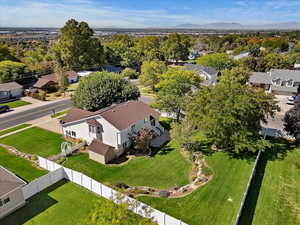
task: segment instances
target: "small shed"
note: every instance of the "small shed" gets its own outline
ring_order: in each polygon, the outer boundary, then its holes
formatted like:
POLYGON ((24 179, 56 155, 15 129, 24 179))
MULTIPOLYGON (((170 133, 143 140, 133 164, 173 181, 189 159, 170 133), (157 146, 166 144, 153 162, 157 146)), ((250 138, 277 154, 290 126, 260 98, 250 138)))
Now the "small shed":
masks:
POLYGON ((91 159, 100 163, 105 164, 106 164, 116 158, 117 156, 115 152, 114 147, 107 145, 100 141, 101 140, 94 139, 88 147, 89 157, 91 159))
POLYGON ((6 83, 0 84, 0 101, 12 99, 10 98, 18 98, 22 96, 23 94, 23 86, 15 82, 10 82, 6 83))
POLYGON ((13 212, 19 208, 25 205, 25 199, 23 194, 22 187, 26 185, 26 182, 21 179, 11 172, 4 168, 5 167, 0 166, 0 219, 4 217, 13 212))

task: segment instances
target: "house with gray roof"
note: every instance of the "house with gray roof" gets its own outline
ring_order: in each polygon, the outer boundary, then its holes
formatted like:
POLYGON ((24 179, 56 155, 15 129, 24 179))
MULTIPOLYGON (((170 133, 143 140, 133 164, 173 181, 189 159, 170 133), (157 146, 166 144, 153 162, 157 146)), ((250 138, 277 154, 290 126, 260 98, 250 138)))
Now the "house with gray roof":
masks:
POLYGON ((15 82, 10 82, 6 83, 0 84, 0 102, 3 101, 15 98, 18 98, 22 96, 23 92, 23 86, 22 86, 15 82))
POLYGON ((215 69, 211 67, 207 66, 200 65, 194 64, 184 64, 184 65, 186 69, 191 71, 195 71, 197 75, 201 76, 205 80, 201 83, 206 86, 211 85, 215 85, 217 82, 219 73, 220 72, 215 69))
POLYGON ((260 87, 265 89, 266 91, 271 92, 275 94, 282 95, 294 95, 298 93, 298 91, 300 84, 300 71, 298 70, 293 70, 275 69, 271 69, 270 71, 266 73, 260 72, 253 72, 249 79, 249 83, 254 86, 260 87))
POLYGON ((5 167, 0 166, 0 219, 4 217, 13 212, 24 205, 25 205, 25 200, 22 189, 26 184, 26 182, 21 179, 11 172, 4 168, 5 167))

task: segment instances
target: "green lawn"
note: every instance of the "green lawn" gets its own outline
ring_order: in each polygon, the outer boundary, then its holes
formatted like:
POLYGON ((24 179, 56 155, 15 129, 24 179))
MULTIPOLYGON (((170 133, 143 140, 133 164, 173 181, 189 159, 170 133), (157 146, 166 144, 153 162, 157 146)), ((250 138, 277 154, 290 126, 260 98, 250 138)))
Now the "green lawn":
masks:
POLYGON ((31 124, 22 124, 17 126, 4 130, 0 131, 0 136, 10 133, 14 131, 18 130, 31 126, 31 124))
POLYGON ((38 156, 46 157, 60 153, 60 145, 64 140, 62 135, 46 130, 37 127, 33 127, 18 133, 8 136, 4 138, 0 139, 0 143, 12 146, 16 148, 20 151, 31 154, 40 155, 38 156))
POLYGON ((23 224, 28 225, 81 225, 89 215, 94 208, 96 201, 108 201, 105 199, 97 196, 91 192, 73 183, 63 180, 39 193, 31 198, 30 198, 26 205, 1 221, 0 222, 1 225, 21 225, 23 224))
POLYGON ((7 105, 11 108, 15 108, 31 104, 31 103, 25 101, 19 100, 14 101, 5 103, 1 103, 0 106, 5 105, 7 105))
POLYGON ((60 118, 65 114, 66 114, 71 110, 63 110, 65 111, 58 112, 50 116, 53 118, 60 118))
POLYGON ((64 165, 65 166, 81 172, 99 181, 111 184, 115 184, 119 182, 123 182, 129 185, 138 186, 148 186, 162 189, 180 185, 188 184, 188 175, 191 170, 191 163, 181 155, 181 154, 174 143, 170 143, 153 157, 137 157, 126 164, 122 166, 109 167, 89 159, 87 154, 74 155, 68 158, 64 165))
POLYGON ((149 197, 139 197, 140 200, 154 207, 155 208, 165 212, 191 225, 230 225, 234 224, 240 205, 251 171, 253 164, 244 160, 234 159, 223 153, 215 153, 206 157, 206 161, 213 171, 214 176, 212 180, 207 184, 186 197, 175 199, 165 199, 149 197))
POLYGON ((255 211, 252 225, 300 225, 300 193, 299 195, 300 188, 300 148, 288 152, 286 156, 283 159, 267 160, 263 178, 255 211))
POLYGON ((33 167, 31 162, 22 158, 18 157, 13 154, 9 153, 8 151, 1 147, 0 148, 0 165, 4 167, 17 175, 25 180, 29 182, 47 173, 47 171, 39 169, 35 167, 33 167))

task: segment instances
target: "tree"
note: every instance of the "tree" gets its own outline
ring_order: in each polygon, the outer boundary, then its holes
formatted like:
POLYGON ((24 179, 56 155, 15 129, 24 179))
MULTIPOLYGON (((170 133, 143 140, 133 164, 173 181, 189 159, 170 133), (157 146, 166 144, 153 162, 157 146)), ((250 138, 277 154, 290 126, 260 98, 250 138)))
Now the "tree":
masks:
POLYGON ((8 46, 4 44, 0 44, 0 61, 8 60, 13 61, 19 62, 17 61, 19 61, 13 54, 11 50, 8 46))
POLYGON ((135 135, 130 138, 132 143, 133 143, 134 148, 140 152, 147 154, 151 154, 151 150, 150 146, 151 140, 152 140, 154 136, 154 132, 149 129, 148 127, 144 127, 139 131, 137 135, 135 135))
POLYGON ((155 103, 156 107, 168 113, 175 114, 178 122, 181 119, 187 103, 191 99, 189 98, 192 94, 192 88, 199 87, 200 81, 201 83, 201 78, 197 75, 196 75, 194 71, 187 71, 183 69, 174 68, 170 68, 168 71, 160 76, 160 80, 156 87, 157 87, 158 91, 155 99, 155 103))
POLYGON ((132 212, 131 213, 128 209, 128 204, 124 203, 118 204, 118 205, 111 201, 110 201, 105 200, 97 202, 97 203, 95 208, 83 224, 84 225, 153 225, 157 224, 153 222, 149 219, 140 217, 132 212))
POLYGON ((129 100, 136 100, 140 97, 140 93, 137 87, 131 83, 127 80, 122 78, 118 75, 114 73, 104 72, 96 72, 85 78, 80 81, 77 89, 72 99, 73 105, 82 109, 93 111, 95 111, 108 106, 114 103, 118 103, 125 102, 129 100))
POLYGON ((298 96, 298 98, 295 102, 295 106, 288 111, 287 111, 284 117, 284 130, 288 132, 290 135, 294 136, 297 142, 300 143, 300 99, 298 96))
POLYGON ((244 74, 240 74, 239 70, 232 71, 225 71, 222 75, 220 82, 214 86, 204 87, 197 92, 190 102, 188 109, 188 119, 196 127, 204 132, 210 140, 214 142, 216 146, 220 147, 227 151, 237 153, 256 152, 270 147, 270 143, 260 137, 261 123, 266 123, 268 115, 272 117, 279 108, 276 103, 272 94, 266 94, 264 90, 255 88, 245 84, 246 79, 244 74))
POLYGON ((268 71, 271 69, 282 69, 289 68, 291 65, 292 67, 292 62, 290 60, 289 56, 287 56, 280 54, 276 53, 272 53, 270 54, 269 54, 264 57, 265 65, 265 70, 268 71))
POLYGON ((47 72, 52 70, 52 63, 46 60, 47 50, 42 48, 38 48, 34 50, 26 50, 24 53, 24 57, 22 60, 32 71, 43 72, 47 72))
POLYGON ((167 67, 164 63, 164 62, 159 61, 156 60, 152 61, 147 61, 143 62, 141 69, 141 73, 140 78, 141 83, 146 86, 150 86, 153 92, 154 90, 155 92, 155 86, 159 81, 159 76, 165 72, 167 71, 167 67))
POLYGON ((204 56, 200 57, 197 61, 197 64, 208 66, 215 68, 217 70, 231 69, 235 64, 235 63, 232 58, 231 58, 225 53, 213 53, 215 54, 211 54, 204 56))
POLYGON ((146 36, 138 39, 136 45, 136 49, 141 53, 143 57, 143 61, 162 60, 163 58, 163 56, 161 50, 161 38, 156 36, 146 36))
POLYGON ((69 84, 68 78, 66 74, 65 73, 64 69, 62 68, 58 65, 56 65, 55 69, 55 73, 57 77, 58 85, 61 91, 65 91, 67 88, 67 87, 69 84))
POLYGON ((133 69, 138 69, 140 67, 141 63, 141 56, 139 52, 133 47, 131 48, 126 49, 126 51, 121 54, 121 60, 120 62, 121 66, 126 67, 135 68, 133 69))
POLYGON ((166 59, 169 60, 175 61, 176 63, 181 60, 187 60, 189 55, 189 48, 191 47, 191 43, 190 39, 188 35, 175 33, 176 34, 170 34, 166 40, 164 42, 162 48, 162 50, 166 59))
POLYGON ((137 79, 139 74, 133 69, 129 68, 125 68, 121 73, 122 77, 125 77, 129 79, 137 79))
POLYGON ((59 40, 54 46, 52 50, 56 56, 56 60, 60 63, 62 67, 66 67, 70 69, 83 68, 91 66, 98 66, 102 64, 103 58, 103 48, 99 40, 92 37, 94 32, 85 22, 80 22, 80 23, 73 19, 67 21, 65 25, 61 30, 61 35, 59 40))
POLYGON ((197 147, 198 141, 194 138, 195 127, 187 120, 180 123, 172 123, 171 126, 172 127, 171 130, 170 134, 172 139, 176 141, 180 146, 182 148, 186 150, 191 151, 195 150, 196 145, 197 147))
POLYGON ((0 61, 0 83, 3 83, 11 81, 22 80, 30 72, 28 68, 25 64, 17 62, 9 61, 10 60, 0 61))

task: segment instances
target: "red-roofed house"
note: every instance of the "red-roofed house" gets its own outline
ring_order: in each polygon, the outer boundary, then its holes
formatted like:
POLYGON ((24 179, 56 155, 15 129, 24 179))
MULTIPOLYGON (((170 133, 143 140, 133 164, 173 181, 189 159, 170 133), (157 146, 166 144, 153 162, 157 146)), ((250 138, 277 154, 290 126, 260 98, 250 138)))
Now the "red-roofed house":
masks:
POLYGON ((150 107, 144 103, 139 101, 129 101, 127 102, 113 105, 95 112, 92 112, 75 108, 71 109, 69 113, 63 118, 62 125, 64 135, 68 137, 83 139, 89 144, 89 154, 90 158, 104 164, 119 156, 124 153, 125 149, 131 145, 130 141, 130 137, 138 133, 142 128, 147 127, 154 131, 157 135, 161 135, 164 133, 164 129, 159 122, 160 113, 150 107))

